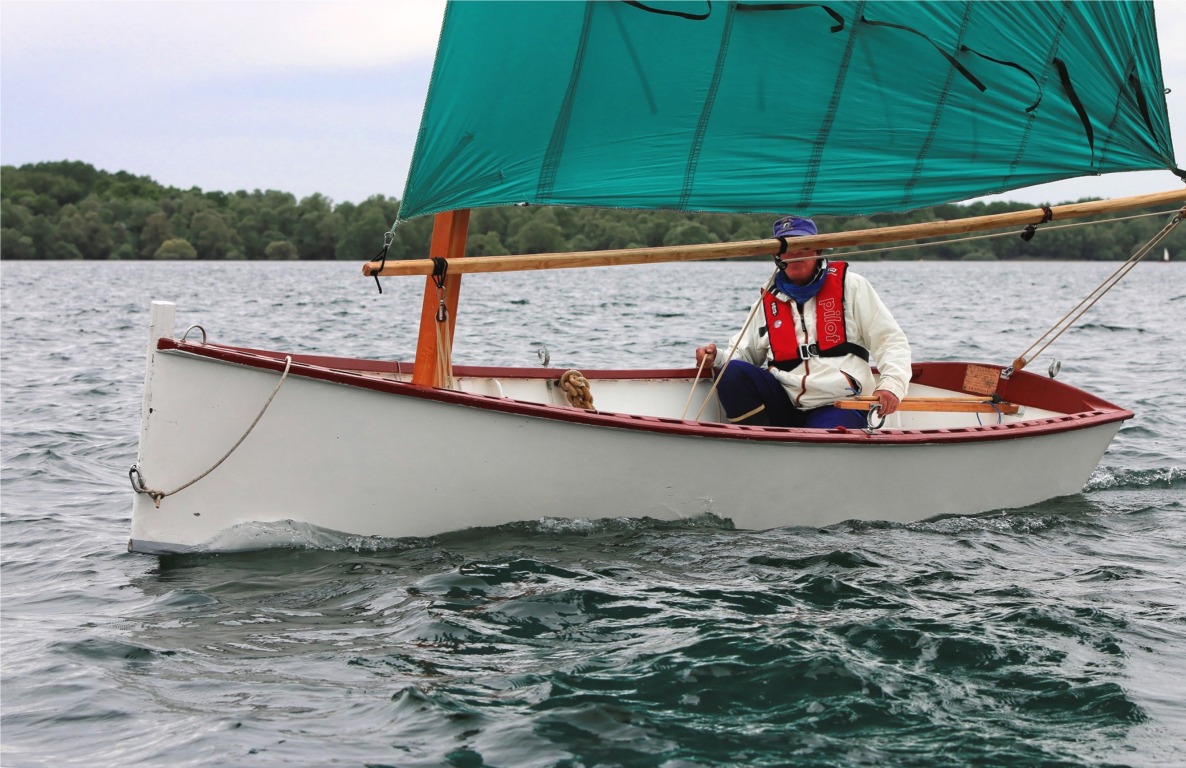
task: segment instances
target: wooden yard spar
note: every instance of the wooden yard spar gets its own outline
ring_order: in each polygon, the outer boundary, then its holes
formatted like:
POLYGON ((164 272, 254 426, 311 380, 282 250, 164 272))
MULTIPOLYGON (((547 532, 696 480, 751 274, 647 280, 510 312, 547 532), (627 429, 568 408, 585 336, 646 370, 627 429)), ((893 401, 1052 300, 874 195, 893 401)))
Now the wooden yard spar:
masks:
MULTIPOLYGON (((366 262, 362 274, 373 277, 427 275, 413 380, 415 385, 440 387, 446 384, 462 274, 612 266, 751 257, 777 252, 781 244, 774 238, 741 242, 509 256, 493 256, 463 260, 469 213, 468 209, 435 214, 429 259, 366 262), (442 257, 448 266, 439 286, 433 275, 442 257)), ((794 239, 797 248, 810 250, 896 242, 1048 223, 1161 205, 1186 203, 1186 190, 1172 190, 1156 193, 951 220, 801 237, 794 239)))

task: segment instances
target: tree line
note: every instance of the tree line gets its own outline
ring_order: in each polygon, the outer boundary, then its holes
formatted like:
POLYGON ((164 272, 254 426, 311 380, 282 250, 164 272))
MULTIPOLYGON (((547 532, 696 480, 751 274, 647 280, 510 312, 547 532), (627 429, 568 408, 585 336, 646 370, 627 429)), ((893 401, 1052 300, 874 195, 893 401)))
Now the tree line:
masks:
MULTIPOLYGON (((0 259, 93 260, 201 259, 206 260, 368 260, 375 257, 399 212, 399 200, 377 195, 359 203, 337 203, 318 193, 299 200, 292 194, 275 190, 227 192, 177 189, 125 172, 105 172, 78 160, 0 167, 0 259)), ((471 256, 543 253, 753 240, 770 237, 771 215, 549 207, 476 208, 471 214, 466 254, 471 256)), ((1164 217, 1152 217, 1113 222, 1105 225, 1044 230, 1028 242, 1016 237, 948 242, 926 248, 910 247, 856 257, 889 259, 992 260, 1026 259, 1109 260, 1126 258, 1165 224, 1164 217)), ((881 214, 868 217, 819 217, 821 231, 846 231, 1033 209, 1029 203, 979 202, 938 206, 900 214, 881 214)), ((399 224, 387 254, 390 259, 425 258, 431 234, 432 217, 423 217, 399 224)), ((1174 254, 1186 250, 1186 231, 1175 231, 1166 244, 1174 254)))

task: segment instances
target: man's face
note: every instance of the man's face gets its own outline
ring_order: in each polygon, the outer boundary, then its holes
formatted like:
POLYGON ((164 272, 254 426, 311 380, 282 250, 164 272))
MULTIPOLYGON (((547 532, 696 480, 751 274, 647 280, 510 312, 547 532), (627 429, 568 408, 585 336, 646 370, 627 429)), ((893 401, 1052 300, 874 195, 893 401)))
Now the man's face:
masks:
POLYGON ((806 285, 814 275, 817 267, 819 250, 802 250, 800 251, 789 251, 784 257, 788 262, 784 271, 788 279, 796 285, 806 285), (801 261, 789 261, 789 259, 796 259, 804 257, 816 257, 801 261))

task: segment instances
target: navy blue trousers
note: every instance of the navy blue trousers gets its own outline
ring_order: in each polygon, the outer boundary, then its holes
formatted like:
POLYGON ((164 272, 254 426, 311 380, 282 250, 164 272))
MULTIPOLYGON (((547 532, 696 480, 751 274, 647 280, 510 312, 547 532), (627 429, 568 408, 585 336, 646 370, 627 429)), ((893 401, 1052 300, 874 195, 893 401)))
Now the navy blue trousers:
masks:
POLYGON ((733 423, 767 426, 828 429, 841 426, 857 429, 866 427, 866 412, 836 408, 830 405, 804 411, 793 406, 785 389, 769 371, 740 360, 733 360, 726 366, 717 388, 718 398, 727 417, 733 423))

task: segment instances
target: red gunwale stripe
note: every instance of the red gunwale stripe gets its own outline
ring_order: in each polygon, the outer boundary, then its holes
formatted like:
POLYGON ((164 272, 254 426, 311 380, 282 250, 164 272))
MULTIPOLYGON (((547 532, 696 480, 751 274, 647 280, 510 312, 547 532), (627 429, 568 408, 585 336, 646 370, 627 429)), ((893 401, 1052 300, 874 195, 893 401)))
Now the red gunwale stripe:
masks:
MULTIPOLYGON (((948 429, 918 430, 886 430, 870 435, 858 430, 817 430, 710 423, 608 412, 591 412, 493 396, 414 386, 409 383, 380 380, 360 372, 411 374, 412 364, 313 355, 293 354, 290 374, 369 390, 499 412, 596 426, 688 436, 788 443, 859 444, 921 444, 996 441, 1055 434, 1131 419, 1133 413, 1071 386, 1022 371, 1001 386, 1004 400, 1066 414, 1019 423, 948 429)), ((161 337, 157 348, 254 368, 283 372, 286 353, 210 344, 190 343, 161 337)), ((961 392, 965 362, 927 362, 914 364, 914 383, 961 392)), ((527 379, 557 379, 563 371, 559 369, 458 366, 453 369, 456 377, 482 376, 527 379)), ((625 379, 694 378, 696 370, 687 369, 615 370, 582 371, 588 379, 625 379)))

